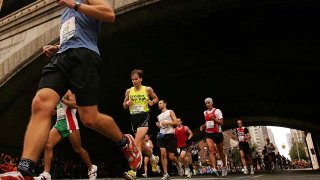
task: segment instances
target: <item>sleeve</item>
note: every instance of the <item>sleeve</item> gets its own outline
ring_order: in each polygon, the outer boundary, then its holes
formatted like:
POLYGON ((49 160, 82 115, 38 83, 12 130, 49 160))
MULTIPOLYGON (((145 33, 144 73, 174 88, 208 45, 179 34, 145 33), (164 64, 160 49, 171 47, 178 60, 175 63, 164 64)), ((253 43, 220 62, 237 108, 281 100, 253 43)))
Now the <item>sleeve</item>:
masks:
POLYGON ((216 109, 215 113, 217 118, 219 119, 223 119, 223 117, 222 113, 220 109, 216 109))

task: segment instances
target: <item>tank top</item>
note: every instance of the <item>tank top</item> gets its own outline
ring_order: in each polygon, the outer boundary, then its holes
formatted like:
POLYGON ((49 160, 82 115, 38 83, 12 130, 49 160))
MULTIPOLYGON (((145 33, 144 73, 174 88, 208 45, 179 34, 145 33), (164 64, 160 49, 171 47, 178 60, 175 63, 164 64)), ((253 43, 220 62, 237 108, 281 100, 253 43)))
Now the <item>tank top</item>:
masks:
MULTIPOLYGON (((170 111, 172 110, 167 110, 163 112, 159 115, 158 116, 159 123, 161 124, 161 122, 165 120, 173 122, 172 121, 170 114, 170 111)), ((172 134, 174 133, 174 129, 173 126, 169 125, 165 127, 160 127, 160 133, 163 134, 172 134)))
POLYGON ((221 126, 217 123, 215 123, 212 119, 211 121, 210 114, 212 114, 215 119, 216 117, 216 113, 215 113, 217 109, 215 108, 211 111, 207 111, 207 109, 204 113, 205 118, 206 122, 206 132, 209 133, 218 133, 222 132, 221 126))
POLYGON ((248 142, 248 139, 247 134, 249 133, 247 128, 243 127, 241 128, 237 128, 236 131, 239 143, 240 142, 248 142))
POLYGON ((131 114, 138 114, 144 112, 149 112, 149 108, 148 103, 149 98, 146 91, 146 87, 144 86, 142 86, 140 90, 141 91, 135 91, 134 87, 132 87, 130 88, 129 97, 132 102, 133 102, 132 105, 129 106, 129 110, 131 114))
MULTIPOLYGON (((66 8, 62 14, 61 18, 60 37, 60 48, 58 53, 62 53, 68 49, 75 48, 86 48, 91 50, 99 54, 100 54, 97 44, 99 31, 100 31, 100 27, 102 23, 102 21, 97 20, 83 14, 74 10, 75 9, 66 8)), ((84 0, 77 0, 77 2, 84 3, 84 0)))
POLYGON ((266 144, 267 153, 273 153, 274 150, 273 149, 271 145, 271 142, 270 144, 266 144))
POLYGON ((175 133, 177 140, 177 148, 180 148, 186 146, 187 137, 186 133, 186 129, 185 126, 182 126, 181 130, 180 128, 179 130, 177 126, 175 129, 175 133))

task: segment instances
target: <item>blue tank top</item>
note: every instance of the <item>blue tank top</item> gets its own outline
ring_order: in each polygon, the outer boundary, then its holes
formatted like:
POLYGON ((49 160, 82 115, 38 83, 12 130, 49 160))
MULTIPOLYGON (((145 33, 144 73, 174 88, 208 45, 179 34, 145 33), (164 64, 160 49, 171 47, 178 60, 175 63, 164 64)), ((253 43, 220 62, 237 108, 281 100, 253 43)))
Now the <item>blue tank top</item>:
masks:
MULTIPOLYGON (((61 53, 71 48, 86 48, 91 50, 99 54, 100 54, 97 44, 98 36, 102 22, 94 19, 81 13, 69 8, 65 8, 61 18, 60 41, 60 49, 57 53, 61 53)), ((77 1, 83 3, 84 0, 77 1)))

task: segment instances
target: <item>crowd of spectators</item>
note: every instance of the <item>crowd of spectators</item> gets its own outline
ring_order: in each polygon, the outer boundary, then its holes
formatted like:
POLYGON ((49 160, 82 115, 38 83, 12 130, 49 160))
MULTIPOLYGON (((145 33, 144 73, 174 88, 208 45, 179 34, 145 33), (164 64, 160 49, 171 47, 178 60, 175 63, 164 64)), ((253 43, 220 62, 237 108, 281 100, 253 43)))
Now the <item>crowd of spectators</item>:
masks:
POLYGON ((0 173, 2 173, 14 171, 17 169, 17 163, 19 162, 19 158, 17 157, 13 157, 10 155, 5 153, 1 153, 0 162, 0 173))

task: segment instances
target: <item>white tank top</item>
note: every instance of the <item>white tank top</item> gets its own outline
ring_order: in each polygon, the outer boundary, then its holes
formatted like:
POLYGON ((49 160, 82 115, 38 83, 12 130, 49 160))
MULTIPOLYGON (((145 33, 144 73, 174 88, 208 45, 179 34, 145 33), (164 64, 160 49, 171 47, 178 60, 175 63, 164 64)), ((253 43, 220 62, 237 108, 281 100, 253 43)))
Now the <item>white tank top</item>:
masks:
MULTIPOLYGON (((166 120, 172 122, 171 116, 170 115, 170 111, 172 110, 165 110, 167 111, 163 112, 159 115, 158 116, 159 123, 161 124, 162 121, 166 120)), ((163 134, 172 134, 174 133, 174 129, 173 126, 169 125, 165 127, 160 127, 160 133, 163 134)))

